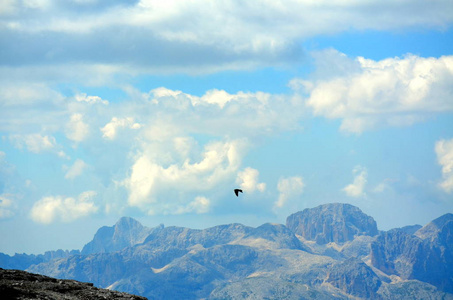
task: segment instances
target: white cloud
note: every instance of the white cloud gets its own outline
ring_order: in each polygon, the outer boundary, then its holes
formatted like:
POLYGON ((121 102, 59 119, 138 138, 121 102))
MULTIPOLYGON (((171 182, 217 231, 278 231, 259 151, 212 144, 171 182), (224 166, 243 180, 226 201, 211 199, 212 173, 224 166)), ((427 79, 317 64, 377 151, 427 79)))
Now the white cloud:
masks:
POLYGON ((106 100, 103 100, 101 97, 97 96, 89 96, 85 93, 79 93, 75 95, 75 97, 76 101, 81 102, 85 102, 91 104, 101 103, 102 104, 107 105, 110 103, 106 100))
POLYGON ((338 52, 331 50, 317 53, 318 65, 317 78, 307 81, 292 81, 292 87, 302 86, 309 95, 306 105, 313 110, 314 115, 335 119, 342 119, 341 130, 358 133, 381 126, 406 126, 425 119, 437 113, 448 112, 453 112, 453 103, 451 99, 453 95, 453 56, 443 56, 439 58, 424 58, 413 55, 409 55, 403 58, 392 58, 376 61, 359 57, 353 60, 338 52), (323 65, 323 60, 329 61, 329 68, 323 65))
POLYGON ((436 142, 435 146, 435 150, 437 157, 438 162, 442 167, 442 174, 443 180, 440 184, 440 186, 445 192, 449 193, 453 192, 453 139, 447 140, 442 139, 436 142))
POLYGON ((304 112, 303 100, 298 97, 290 95, 275 95, 261 92, 251 93, 239 92, 235 94, 230 94, 224 91, 216 90, 207 91, 203 96, 199 97, 181 92, 160 88, 150 92, 150 98, 145 109, 156 116, 154 123, 147 124, 154 130, 152 134, 160 138, 169 134, 173 135, 180 134, 177 130, 181 130, 208 134, 216 136, 251 137, 274 133, 283 130, 291 130, 299 128, 300 117, 304 112), (177 129, 167 126, 176 125, 177 129))
POLYGON ((11 199, 11 195, 7 194, 1 194, 0 197, 0 220, 2 219, 6 219, 11 217, 14 216, 13 207, 13 202, 11 199))
POLYGON ((302 194, 305 186, 304 182, 302 177, 296 177, 281 178, 278 183, 277 188, 280 193, 278 199, 274 204, 274 209, 283 207, 287 205, 288 201, 293 200, 302 194))
POLYGON ((35 153, 39 153, 52 150, 56 147, 57 144, 55 138, 52 136, 37 134, 33 134, 21 135, 15 134, 9 136, 10 141, 19 149, 27 148, 28 151, 35 153))
POLYGON ((176 204, 186 206, 187 197, 171 199, 170 194, 175 191, 179 193, 188 193, 211 190, 226 180, 231 180, 239 167, 244 153, 244 141, 238 140, 221 142, 220 141, 208 143, 200 154, 200 160, 196 162, 191 162, 188 158, 182 159, 176 153, 174 148, 169 148, 165 153, 168 157, 163 156, 171 163, 165 163, 163 159, 156 159, 156 148, 151 144, 144 145, 143 151, 135 160, 131 169, 130 174, 123 182, 129 193, 128 201, 131 206, 137 206, 143 209, 156 213, 168 210, 168 207, 174 207, 176 204), (162 198, 161 194, 165 195, 165 199, 162 198))
POLYGON ((256 190, 261 191, 259 192, 264 192, 266 188, 266 184, 264 183, 259 183, 259 178, 258 180, 259 175, 259 171, 255 169, 248 167, 244 169, 244 170, 239 172, 236 179, 236 183, 239 184, 240 188, 244 190, 245 192, 252 193, 256 190))
POLYGON ((355 175, 353 182, 342 189, 348 196, 355 197, 362 197, 366 195, 364 191, 365 186, 367 182, 367 172, 366 168, 360 166, 356 166, 353 170, 353 174, 355 175))
POLYGON ((134 122, 134 118, 130 117, 126 118, 121 118, 113 117, 110 122, 105 125, 101 130, 104 138, 111 140, 115 139, 117 135, 119 129, 124 128, 136 129, 140 129, 142 126, 141 124, 134 122))
POLYGON ((99 209, 92 200, 96 195, 96 192, 92 191, 87 191, 79 195, 77 199, 71 197, 53 196, 44 197, 33 205, 30 216, 35 222, 49 224, 55 221, 69 222, 94 213, 99 209))
POLYGON ((82 141, 88 136, 89 132, 89 127, 83 120, 83 116, 79 113, 75 113, 71 115, 70 120, 67 124, 66 127, 66 134, 67 138, 75 142, 80 142, 82 141))
POLYGON ((88 166, 83 160, 79 159, 77 159, 72 166, 68 168, 66 173, 65 176, 66 179, 73 179, 83 174, 84 171, 88 166))

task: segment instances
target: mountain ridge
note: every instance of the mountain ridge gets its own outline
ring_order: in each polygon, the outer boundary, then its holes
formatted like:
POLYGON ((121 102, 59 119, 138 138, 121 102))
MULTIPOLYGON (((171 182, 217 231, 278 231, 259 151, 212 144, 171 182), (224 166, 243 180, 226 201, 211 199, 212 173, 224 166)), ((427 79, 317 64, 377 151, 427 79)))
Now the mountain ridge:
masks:
POLYGON ((445 275, 453 274, 451 268, 439 267, 440 259, 449 261, 452 248, 451 221, 436 222, 435 234, 423 240, 415 234, 421 230, 418 226, 379 232, 373 218, 365 214, 358 208, 348 204, 335 203, 322 205, 293 214, 287 218, 287 225, 266 223, 255 228, 236 223, 215 226, 204 229, 194 229, 172 226, 160 226, 149 228, 130 218, 122 218, 113 226, 98 230, 94 237, 89 251, 28 266, 28 271, 57 277, 92 282, 97 286, 144 296, 153 299, 226 299, 260 299, 265 297, 279 299, 453 299, 449 286, 453 283, 451 277, 445 275), (442 276, 428 278, 434 270, 442 270, 442 276), (95 240, 105 243, 96 248, 95 240), (419 276, 421 272, 428 272, 425 277, 419 276), (437 256, 440 249, 445 256, 437 256))

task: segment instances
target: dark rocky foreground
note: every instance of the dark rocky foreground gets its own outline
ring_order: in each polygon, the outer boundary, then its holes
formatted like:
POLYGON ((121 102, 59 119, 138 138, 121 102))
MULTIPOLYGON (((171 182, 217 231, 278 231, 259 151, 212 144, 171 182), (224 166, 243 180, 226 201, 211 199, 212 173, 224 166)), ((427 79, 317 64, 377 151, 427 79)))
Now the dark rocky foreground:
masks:
POLYGON ((144 300, 146 298, 121 292, 104 289, 100 289, 95 287, 90 283, 79 282, 74 280, 62 280, 18 270, 9 270, 0 268, 0 296, 2 300, 22 299, 20 300, 30 299, 57 300, 61 299, 74 300, 79 299, 88 300, 93 299, 138 300, 144 300))

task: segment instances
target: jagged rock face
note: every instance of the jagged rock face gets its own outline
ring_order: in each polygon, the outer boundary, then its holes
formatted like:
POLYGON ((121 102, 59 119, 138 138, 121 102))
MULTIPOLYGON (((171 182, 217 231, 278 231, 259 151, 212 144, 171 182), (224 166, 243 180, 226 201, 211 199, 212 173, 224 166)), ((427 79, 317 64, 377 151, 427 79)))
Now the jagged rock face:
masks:
POLYGON ((423 245, 421 240, 414 236, 399 230, 392 230, 382 233, 371 245, 371 261, 374 266, 387 274, 394 275, 398 275, 406 279, 411 278, 413 273, 413 264, 416 258, 423 253, 423 245))
POLYGON ((355 235, 365 235, 374 236, 378 234, 377 225, 373 218, 365 214, 357 207, 347 204, 334 203, 323 205, 296 213, 288 217, 286 223, 289 229, 308 240, 316 241, 319 244, 326 244, 330 242, 341 243, 353 240, 355 235))
POLYGON ((127 217, 122 217, 115 225, 111 227, 104 226, 97 231, 92 241, 84 246, 81 253, 84 255, 95 253, 106 253, 118 251, 142 242, 155 229, 145 227, 140 223, 134 219, 127 217))
POLYGON ((92 283, 85 283, 72 280, 63 280, 17 270, 6 270, 0 268, 0 294, 3 299, 20 299, 24 300, 33 299, 59 299, 76 300, 80 299, 89 300, 100 299, 129 300, 146 300, 146 298, 125 293, 103 289, 94 288, 92 283))
POLYGON ((377 291, 381 285, 381 281, 377 275, 364 263, 360 259, 351 258, 333 266, 329 272, 326 281, 332 285, 348 294, 359 297, 369 299, 375 299, 377 296, 377 291))
POLYGON ((371 245, 371 263, 377 268, 388 274, 395 274, 405 279, 415 279, 429 283, 437 287, 442 291, 453 292, 453 215, 447 214, 437 219, 420 229, 413 235, 408 234, 400 230, 391 230, 380 235, 371 245))

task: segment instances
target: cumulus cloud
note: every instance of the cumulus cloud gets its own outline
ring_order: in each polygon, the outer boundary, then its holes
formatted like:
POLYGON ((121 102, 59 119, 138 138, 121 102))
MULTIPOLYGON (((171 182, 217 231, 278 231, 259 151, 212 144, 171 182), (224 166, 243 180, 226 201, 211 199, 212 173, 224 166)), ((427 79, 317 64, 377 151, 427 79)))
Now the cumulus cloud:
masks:
POLYGON ((436 142, 435 146, 435 150, 437 157, 438 162, 442 167, 442 173, 443 181, 439 185, 445 192, 449 193, 453 192, 453 139, 447 140, 442 139, 436 142))
POLYGON ((27 148, 28 151, 35 153, 40 153, 44 151, 49 151, 55 148, 57 144, 55 138, 52 136, 37 134, 31 134, 23 135, 15 134, 9 136, 10 141, 19 149, 27 148))
POLYGON ((105 125, 101 130, 103 134, 103 137, 110 140, 114 140, 116 138, 118 131, 122 128, 139 129, 143 126, 141 124, 134 122, 134 118, 130 117, 126 118, 121 118, 113 117, 110 122, 105 125))
POLYGON ((72 166, 67 169, 65 176, 66 179, 73 179, 83 174, 84 170, 89 166, 83 160, 79 159, 77 159, 72 166))
POLYGON ((279 194, 278 200, 274 204, 274 209, 283 208, 288 202, 288 201, 292 200, 296 198, 302 194, 305 186, 305 184, 302 177, 294 176, 296 177, 281 178, 278 183, 277 187, 279 194))
POLYGON ((304 112, 303 100, 299 97, 292 95, 274 95, 262 92, 250 93, 240 92, 232 94, 219 90, 210 90, 200 97, 178 91, 162 88, 150 91, 149 96, 149 104, 147 109, 152 113, 157 114, 155 129, 153 133, 157 136, 170 132, 176 133, 173 127, 166 130, 160 129, 164 123, 176 124, 185 131, 189 131, 217 136, 246 136, 250 137, 270 134, 284 130, 291 130, 299 128, 300 117, 304 112))
POLYGON ((239 184, 240 188, 247 192, 252 193, 256 190, 261 191, 259 192, 264 192, 266 188, 266 184, 264 183, 259 183, 259 171, 255 169, 248 167, 243 170, 239 172, 237 176, 236 183, 239 184))
POLYGON ((89 133, 89 126, 83 120, 83 116, 79 113, 75 113, 71 115, 70 120, 67 124, 66 127, 66 134, 67 138, 75 142, 80 142, 84 140, 87 136, 89 133))
POLYGON ((167 197, 174 191, 178 191, 181 193, 187 193, 204 191, 212 189, 225 180, 230 180, 232 176, 236 173, 240 165, 243 155, 244 142, 239 140, 231 141, 218 141, 207 144, 200 155, 200 160, 192 163, 189 159, 180 160, 177 155, 171 156, 176 152, 168 152, 168 161, 174 161, 166 165, 161 159, 156 159, 155 150, 152 145, 146 145, 144 150, 135 160, 131 168, 130 175, 123 182, 129 193, 128 201, 131 206, 136 206, 154 213, 168 210, 167 207, 172 206, 171 201, 178 205, 186 206, 188 199, 184 197, 176 199, 162 199, 159 195, 164 192, 167 197))
POLYGON ((362 197, 366 195, 364 191, 366 183, 367 183, 367 169, 361 166, 356 166, 353 170, 354 178, 353 182, 342 189, 348 196, 353 197, 362 197))
POLYGON ((38 223, 49 224, 55 221, 70 222, 85 216, 95 213, 98 209, 98 208, 92 200, 96 196, 96 192, 92 191, 88 191, 80 194, 76 199, 71 197, 57 196, 50 196, 44 197, 35 203, 32 208, 30 215, 33 220, 38 223))
POLYGON ((316 116, 322 116, 333 119, 342 119, 341 130, 348 132, 358 133, 381 126, 399 126, 410 125, 425 119, 437 113, 448 112, 453 112, 453 103, 451 99, 453 95, 453 56, 443 56, 439 58, 424 58, 412 55, 401 58, 390 58, 379 61, 359 57, 355 59, 350 59, 343 54, 333 50, 317 53, 318 66, 317 77, 312 80, 293 80, 292 87, 302 87, 309 95, 306 104, 316 116), (323 60, 329 60, 329 71, 323 65, 323 60))

